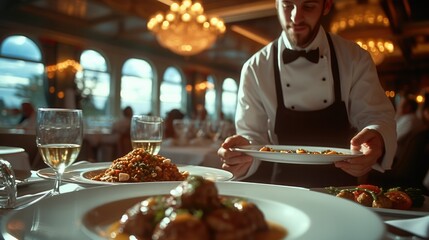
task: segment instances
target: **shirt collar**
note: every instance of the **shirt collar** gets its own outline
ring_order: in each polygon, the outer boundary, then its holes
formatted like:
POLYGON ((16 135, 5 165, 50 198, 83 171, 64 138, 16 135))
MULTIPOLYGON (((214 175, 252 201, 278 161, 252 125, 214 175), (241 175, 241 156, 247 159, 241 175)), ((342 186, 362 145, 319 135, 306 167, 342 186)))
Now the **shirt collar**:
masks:
POLYGON ((295 47, 291 44, 286 36, 286 32, 282 31, 279 44, 282 43, 280 48, 280 52, 282 52, 284 48, 287 48, 297 50, 306 50, 306 51, 318 48, 321 55, 329 56, 329 52, 330 52, 329 48, 329 44, 326 35, 326 33, 322 26, 321 26, 315 38, 307 47, 303 49, 304 48, 295 47))

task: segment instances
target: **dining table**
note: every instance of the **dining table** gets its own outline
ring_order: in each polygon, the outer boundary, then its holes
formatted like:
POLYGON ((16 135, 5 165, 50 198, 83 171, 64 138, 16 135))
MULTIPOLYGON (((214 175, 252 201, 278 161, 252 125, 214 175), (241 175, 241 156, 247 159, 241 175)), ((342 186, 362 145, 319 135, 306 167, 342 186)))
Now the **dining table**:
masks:
MULTIPOLYGON (((78 157, 78 160, 87 160, 96 162, 113 161, 117 154, 118 138, 117 134, 112 133, 111 129, 105 128, 86 128, 84 134, 84 139, 81 151, 78 157)), ((8 129, 0 128, 0 146, 9 147, 20 148, 24 149, 26 154, 28 154, 28 159, 31 169, 38 169, 46 167, 38 151, 35 132, 22 129, 16 129, 14 128, 8 129)), ((23 164, 23 160, 15 160, 21 162, 21 166, 23 164)), ((20 154, 24 156, 24 153, 20 154)))
POLYGON ((222 164, 218 155, 217 156, 217 152, 222 142, 205 139, 195 139, 185 144, 178 144, 172 139, 165 139, 161 145, 160 150, 158 154, 171 159, 174 163, 179 164, 199 165, 208 167, 221 168, 222 164))
MULTIPOLYGON (((13 209, 0 209, 0 224, 2 232, 7 228, 7 233, 3 232, 2 239, 13 239, 9 233, 18 233, 26 229, 29 239, 71 239, 63 232, 70 228, 80 228, 88 222, 80 223, 71 222, 55 223, 62 229, 51 229, 43 223, 43 217, 50 218, 54 214, 58 214, 58 221, 62 221, 61 208, 65 213, 73 215, 66 218, 80 218, 77 213, 82 210, 85 202, 98 201, 103 201, 95 198, 91 194, 106 192, 106 196, 101 198, 119 198, 128 194, 137 195, 136 191, 120 191, 119 185, 100 185, 88 184, 64 178, 60 189, 61 195, 46 198, 32 203, 52 189, 54 185, 53 178, 40 177, 41 170, 32 170, 30 176, 21 180, 17 187, 17 207, 13 209), (16 215, 22 214, 31 219, 29 223, 10 220, 16 215), (32 218, 27 215, 35 214, 32 218), (111 194, 117 192, 119 194, 111 194), (33 226, 24 225, 29 224, 33 226)), ((287 195, 289 191, 295 191, 292 195, 283 198, 292 201, 296 194, 315 194, 321 200, 306 197, 301 200, 314 203, 314 211, 324 211, 323 207, 319 207, 318 204, 323 205, 322 197, 345 205, 348 200, 341 199, 323 192, 323 188, 313 189, 283 186, 274 186, 270 184, 247 183, 243 181, 236 181, 232 179, 216 183, 224 187, 234 183, 240 188, 227 190, 234 193, 252 194, 257 199, 269 198, 270 194, 276 196, 287 195), (252 193, 253 189, 260 192, 266 189, 267 193, 252 193)), ((365 211, 379 219, 382 224, 371 231, 383 231, 383 235, 379 239, 408 239, 419 240, 428 237, 415 234, 409 230, 399 228, 395 222, 429 217, 429 197, 425 195, 425 202, 423 207, 409 211, 391 211, 387 209, 381 210, 359 206, 356 213, 365 211)), ((365 219, 355 219, 351 216, 345 216, 349 213, 340 211, 332 214, 347 218, 357 222, 365 222, 365 219)), ((158 188, 156 183, 143 183, 141 188, 141 195, 153 184, 154 188, 158 188)), ((82 161, 71 165, 76 167, 80 165, 101 164, 82 161)), ((136 184, 125 184, 124 188, 137 189, 136 184)), ((274 200, 268 200, 269 206, 273 206, 273 212, 276 207, 274 200)), ((425 224, 419 228, 429 228, 429 219, 427 219, 425 224)), ((330 215, 325 215, 324 219, 329 222, 336 219, 329 220, 330 215)), ((304 214, 302 221, 307 221, 310 226, 310 222, 304 214)), ((342 231, 342 229, 329 229, 325 231, 342 231)), ((292 237, 289 239, 306 239, 298 237, 292 237)), ((346 239, 357 239, 351 236, 346 239)), ((288 204, 287 200, 281 204, 288 204)), ((366 228, 360 231, 368 231, 366 228)), ((45 172, 50 170, 44 168, 45 172)))

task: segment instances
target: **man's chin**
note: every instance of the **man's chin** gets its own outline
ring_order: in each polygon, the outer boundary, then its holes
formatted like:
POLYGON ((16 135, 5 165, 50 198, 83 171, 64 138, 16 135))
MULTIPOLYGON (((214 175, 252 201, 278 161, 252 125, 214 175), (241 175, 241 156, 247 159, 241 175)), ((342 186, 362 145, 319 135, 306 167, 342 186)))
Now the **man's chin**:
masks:
POLYGON ((287 35, 289 40, 292 44, 301 48, 304 48, 309 45, 311 41, 310 40, 308 32, 306 32, 302 31, 298 33, 291 31, 289 31, 287 35))

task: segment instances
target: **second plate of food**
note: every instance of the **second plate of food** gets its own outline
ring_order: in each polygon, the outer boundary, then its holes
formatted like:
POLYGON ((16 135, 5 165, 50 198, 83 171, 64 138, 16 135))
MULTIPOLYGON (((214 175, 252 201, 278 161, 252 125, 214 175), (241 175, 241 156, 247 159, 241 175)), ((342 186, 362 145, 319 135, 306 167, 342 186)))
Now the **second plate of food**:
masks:
POLYGON ((348 159, 360 156, 363 154, 359 152, 353 152, 349 149, 328 147, 310 146, 286 145, 249 145, 233 148, 230 149, 233 151, 241 152, 258 159, 265 161, 284 163, 301 164, 330 164, 334 162, 348 159))
MULTIPOLYGON (((100 185, 104 185, 125 184, 120 182, 106 182, 102 181, 92 180, 93 177, 101 173, 111 166, 111 162, 102 162, 98 163, 85 163, 69 166, 65 171, 62 177, 62 181, 80 184, 100 185)), ((207 179, 211 179, 215 181, 226 181, 230 180, 234 177, 230 172, 220 169, 213 168, 201 166, 187 165, 176 165, 181 173, 185 171, 192 175, 198 175, 202 176, 207 179)), ((42 178, 55 180, 55 172, 50 168, 46 168, 38 170, 37 175, 42 178)))

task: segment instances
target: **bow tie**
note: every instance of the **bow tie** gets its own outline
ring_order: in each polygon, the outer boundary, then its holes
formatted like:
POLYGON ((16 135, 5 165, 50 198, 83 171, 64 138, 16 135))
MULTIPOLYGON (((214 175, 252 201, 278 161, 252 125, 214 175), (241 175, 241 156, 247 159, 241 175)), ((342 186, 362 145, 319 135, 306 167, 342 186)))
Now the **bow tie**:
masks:
POLYGON ((311 50, 307 52, 303 50, 293 50, 285 48, 283 52, 283 60, 284 64, 286 64, 294 61, 295 60, 299 57, 304 57, 311 62, 316 63, 318 63, 319 59, 319 48, 312 50, 311 50))

